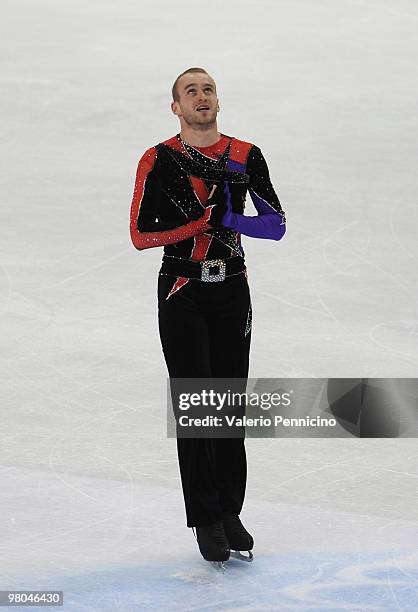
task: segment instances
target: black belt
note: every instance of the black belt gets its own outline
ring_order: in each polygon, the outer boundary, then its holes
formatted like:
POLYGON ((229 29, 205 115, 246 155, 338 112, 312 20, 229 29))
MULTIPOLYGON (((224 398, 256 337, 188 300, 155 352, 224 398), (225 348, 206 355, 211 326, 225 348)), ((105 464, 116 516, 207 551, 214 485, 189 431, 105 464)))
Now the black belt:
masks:
POLYGON ((246 270, 245 261, 243 257, 232 257, 224 259, 215 259, 211 260, 195 261, 188 259, 164 255, 161 268, 159 272, 160 274, 199 279, 204 282, 217 282, 222 281, 229 276, 238 274, 246 270))

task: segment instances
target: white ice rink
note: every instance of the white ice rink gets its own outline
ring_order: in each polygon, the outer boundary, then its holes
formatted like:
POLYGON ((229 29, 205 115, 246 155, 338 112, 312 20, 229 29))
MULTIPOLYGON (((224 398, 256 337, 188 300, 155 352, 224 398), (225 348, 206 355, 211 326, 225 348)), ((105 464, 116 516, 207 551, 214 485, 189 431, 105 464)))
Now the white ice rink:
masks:
MULTIPOLYGON (((225 575, 217 574, 200 556, 191 530, 186 527, 174 439, 166 439, 166 368, 158 338, 156 285, 162 249, 134 250, 129 237, 129 211, 138 159, 147 148, 179 132, 179 124, 170 109, 170 88, 176 76, 190 66, 204 66, 216 80, 221 109, 217 123, 222 132, 257 144, 262 150, 287 217, 287 233, 281 242, 244 238, 254 313, 250 377, 416 377, 418 364, 417 267, 417 4, 412 0, 211 0, 207 2, 148 0, 3 0, 0 30, 2 182, 0 280, 1 332, 0 538, 0 589, 63 589, 65 611, 124 611, 195 610, 418 611, 418 450, 416 439, 247 439, 248 485, 242 520, 256 539, 253 564, 231 561, 225 575)), ((256 213, 248 198, 248 214, 256 213)))

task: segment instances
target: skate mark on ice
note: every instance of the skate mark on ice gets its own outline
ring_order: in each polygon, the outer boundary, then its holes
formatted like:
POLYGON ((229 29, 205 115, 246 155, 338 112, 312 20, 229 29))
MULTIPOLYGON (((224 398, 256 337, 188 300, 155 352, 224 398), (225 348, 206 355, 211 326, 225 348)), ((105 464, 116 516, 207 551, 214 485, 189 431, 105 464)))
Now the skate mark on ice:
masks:
MULTIPOLYGON (((85 568, 63 571, 43 570, 42 581, 44 588, 56 588, 57 583, 64 590, 67 604, 78 611, 85 609, 112 612, 116 609, 157 611, 165 609, 188 612, 195 610, 244 610, 281 609, 321 610, 374 611, 417 610, 418 606, 417 582, 418 578, 418 553, 412 549, 402 551, 312 552, 308 550, 284 554, 264 555, 259 550, 256 563, 247 563, 232 559, 225 573, 214 571, 210 564, 194 555, 180 557, 171 561, 131 563, 124 566, 118 565, 112 568, 109 564, 101 570, 89 571, 85 568)), ((15 577, 16 584, 10 583, 11 589, 24 583, 29 590, 39 584, 39 576, 35 571, 30 575, 15 577)))

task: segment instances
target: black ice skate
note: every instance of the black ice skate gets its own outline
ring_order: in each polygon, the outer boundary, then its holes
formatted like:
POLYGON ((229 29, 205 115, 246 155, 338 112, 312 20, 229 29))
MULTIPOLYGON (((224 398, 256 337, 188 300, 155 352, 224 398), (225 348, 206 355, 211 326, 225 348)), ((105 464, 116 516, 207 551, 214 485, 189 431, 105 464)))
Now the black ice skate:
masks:
POLYGON ((253 561, 253 555, 251 551, 254 545, 253 537, 248 533, 242 524, 238 516, 234 515, 225 515, 223 518, 223 524, 226 536, 228 540, 231 550, 231 556, 248 561, 253 561), (240 551, 247 551, 249 555, 243 555, 240 551))
POLYGON ((197 541, 198 541, 199 549, 204 559, 211 562, 219 565, 222 570, 223 568, 223 562, 229 559, 230 553, 230 547, 224 531, 223 523, 220 521, 207 526, 196 527, 197 541))

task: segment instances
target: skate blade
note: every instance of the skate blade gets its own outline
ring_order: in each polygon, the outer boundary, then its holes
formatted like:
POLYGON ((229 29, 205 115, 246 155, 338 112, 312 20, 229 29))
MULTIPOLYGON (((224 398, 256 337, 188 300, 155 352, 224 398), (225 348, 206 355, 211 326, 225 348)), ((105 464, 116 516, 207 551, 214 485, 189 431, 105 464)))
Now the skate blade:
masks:
POLYGON ((252 562, 254 558, 253 553, 250 551, 244 551, 248 553, 249 554, 244 554, 240 551, 235 551, 231 550, 230 555, 230 556, 243 561, 252 562))
POLYGON ((221 561, 209 561, 209 562, 215 570, 221 573, 224 573, 226 570, 225 562, 221 561))

